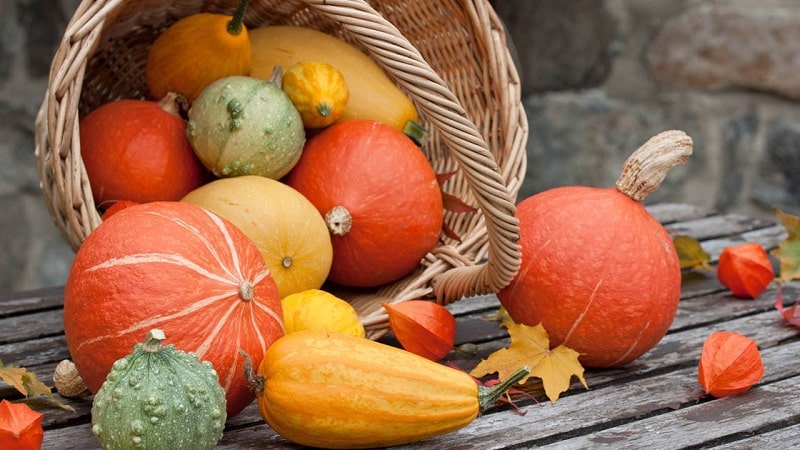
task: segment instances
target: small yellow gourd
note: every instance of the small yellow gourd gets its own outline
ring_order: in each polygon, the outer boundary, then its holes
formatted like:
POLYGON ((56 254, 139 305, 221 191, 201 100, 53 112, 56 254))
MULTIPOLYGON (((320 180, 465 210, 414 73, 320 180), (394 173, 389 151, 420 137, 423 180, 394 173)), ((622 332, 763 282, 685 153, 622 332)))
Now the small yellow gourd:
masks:
POLYGON ((325 448, 368 448, 407 444, 454 431, 467 426, 482 412, 492 406, 505 391, 529 374, 529 368, 524 366, 507 379, 491 388, 481 386, 465 372, 432 361, 399 348, 370 340, 333 332, 307 330, 286 334, 271 345, 258 368, 258 374, 253 374, 252 367, 245 356, 245 374, 257 398, 260 413, 273 430, 285 438, 303 446, 325 448))
POLYGON ((344 114, 349 97, 349 89, 344 77, 340 71, 328 63, 317 61, 301 61, 292 65, 283 73, 282 88, 300 113, 305 127, 312 129, 324 128, 335 122, 344 114))
POLYGON ((369 119, 382 122, 408 134, 416 140, 422 139, 425 130, 418 124, 419 119, 415 106, 407 95, 391 80, 380 66, 365 53, 358 48, 332 35, 308 27, 285 25, 272 25, 250 29, 249 34, 252 45, 252 67, 251 76, 262 79, 270 79, 275 66, 280 66, 285 69, 301 61, 318 61, 330 64, 342 73, 349 89, 349 98, 346 110, 340 119, 369 119))
POLYGON ((187 16, 177 21, 168 28, 156 39, 148 53, 145 69, 146 82, 151 95, 154 99, 160 99, 170 92, 175 92, 192 101, 212 82, 223 77, 250 74, 252 57, 250 40, 242 19, 249 0, 239 0, 238 6, 233 16, 209 13, 199 13, 187 16))
POLYGON ((354 307, 349 303, 328 292, 318 289, 310 289, 288 295, 281 300, 286 334, 303 330, 313 330, 334 331, 359 337, 365 337, 365 330, 354 307))

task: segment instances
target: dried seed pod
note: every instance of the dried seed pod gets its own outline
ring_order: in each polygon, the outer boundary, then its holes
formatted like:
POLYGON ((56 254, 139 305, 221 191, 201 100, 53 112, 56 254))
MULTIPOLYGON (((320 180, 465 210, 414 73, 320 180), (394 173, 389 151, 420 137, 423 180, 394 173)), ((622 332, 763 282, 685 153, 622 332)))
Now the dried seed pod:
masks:
POLYGON ((769 285, 775 276, 772 266, 766 251, 759 243, 749 242, 740 245, 725 247, 720 255, 717 271, 718 280, 736 297, 753 299, 759 296, 769 285))
POLYGON ((90 395, 90 391, 81 377, 75 365, 72 361, 64 359, 56 367, 54 373, 53 380, 57 393, 63 397, 72 398, 84 397, 90 395))
POLYGON ((394 305, 386 303, 382 304, 387 312, 391 330, 404 349, 418 355, 434 361, 442 360, 454 347, 456 328, 456 320, 450 311, 443 306, 426 300, 408 300, 394 305))
POLYGON ((764 368, 757 345, 753 340, 735 332, 723 331, 718 331, 711 334, 704 343, 698 370, 698 381, 707 393, 718 398, 737 394, 747 391, 763 376, 764 368))

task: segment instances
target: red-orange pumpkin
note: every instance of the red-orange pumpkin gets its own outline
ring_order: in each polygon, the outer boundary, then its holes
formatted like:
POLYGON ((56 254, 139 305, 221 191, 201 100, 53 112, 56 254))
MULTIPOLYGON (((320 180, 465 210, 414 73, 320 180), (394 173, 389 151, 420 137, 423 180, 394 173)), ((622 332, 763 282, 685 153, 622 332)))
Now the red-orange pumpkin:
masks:
POLYGON ((239 351, 243 350, 254 359, 261 359, 269 346, 283 334, 282 310, 276 286, 257 247, 246 235, 228 221, 195 205, 177 202, 153 202, 128 207, 111 216, 89 235, 77 252, 66 283, 64 310, 64 324, 68 347, 78 371, 92 392, 97 392, 115 361, 131 352, 134 346, 153 328, 161 328, 169 338, 167 342, 182 350, 196 353, 200 359, 212 362, 226 393, 228 417, 234 416, 254 398, 243 377, 239 351))
POLYGON ((659 186, 670 168, 685 161, 691 153, 691 139, 681 132, 666 132, 653 138, 629 158, 615 189, 574 186, 555 188, 529 197, 519 203, 517 209, 521 240, 521 267, 512 282, 497 294, 502 304, 515 322, 530 325, 543 324, 554 347, 563 344, 581 353, 580 362, 586 367, 606 367, 622 365, 637 358, 652 348, 663 338, 674 319, 680 297, 681 275, 678 257, 669 235, 658 221, 649 214, 640 201, 659 186))
POLYGON ((371 287, 398 280, 416 269, 424 255, 436 246, 442 229, 443 207, 441 191, 431 164, 410 138, 394 128, 377 121, 354 119, 339 122, 325 129, 307 142, 300 160, 283 180, 311 201, 325 218, 332 235, 333 261, 328 280, 348 286, 371 287))

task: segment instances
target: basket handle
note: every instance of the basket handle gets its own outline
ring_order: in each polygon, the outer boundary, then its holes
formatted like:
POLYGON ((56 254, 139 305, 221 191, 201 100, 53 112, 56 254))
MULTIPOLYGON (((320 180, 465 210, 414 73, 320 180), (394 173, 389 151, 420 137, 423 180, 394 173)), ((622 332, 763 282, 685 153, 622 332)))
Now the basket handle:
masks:
POLYGON ((364 0, 307 0, 308 4, 337 22, 367 48, 370 54, 395 80, 398 84, 415 98, 417 107, 437 130, 451 149, 487 222, 488 258, 484 264, 456 267, 438 275, 432 281, 434 293, 441 303, 475 295, 495 293, 510 283, 520 266, 519 227, 512 197, 499 172, 498 165, 474 123, 467 119, 466 111, 439 75, 433 70, 420 53, 403 35, 399 30, 364 0), (387 35, 395 38, 387 39, 387 35))

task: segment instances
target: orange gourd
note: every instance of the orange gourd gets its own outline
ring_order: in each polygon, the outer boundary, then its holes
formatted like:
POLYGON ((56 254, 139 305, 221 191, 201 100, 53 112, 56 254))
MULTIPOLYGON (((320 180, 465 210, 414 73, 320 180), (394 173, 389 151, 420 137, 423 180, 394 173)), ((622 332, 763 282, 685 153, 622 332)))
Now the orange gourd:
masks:
POLYGON ((168 95, 158 102, 145 100, 125 99, 103 104, 86 115, 80 122, 81 155, 90 183, 95 204, 103 206, 115 201, 128 201, 143 202, 164 200, 171 201, 178 200, 184 195, 204 182, 209 175, 191 147, 186 134, 186 124, 179 114, 178 99, 175 95, 168 95))
POLYGON ((434 362, 396 347, 346 334, 316 330, 303 330, 287 334, 274 343, 254 374, 251 365, 246 366, 245 373, 256 394, 260 413, 269 426, 283 437, 305 447, 354 449, 361 448, 378 448, 411 443, 458 430, 472 423, 479 414, 489 409, 510 388, 530 374, 530 367, 523 366, 501 382, 491 387, 482 386, 464 371, 434 362))
POLYGON ((333 261, 328 280, 347 286, 371 287, 398 280, 418 267, 422 258, 437 245, 443 222, 443 202, 436 175, 428 160, 410 138, 392 127, 377 121, 353 119, 339 122, 325 129, 309 140, 299 161, 283 180, 311 201, 325 218, 332 239, 333 261))
POLYGON ((198 13, 187 16, 174 23, 157 38, 148 52, 145 68, 146 82, 151 95, 154 99, 160 99, 169 92, 176 92, 193 101, 209 83, 224 77, 250 74, 252 57, 251 52, 251 43, 243 19, 249 0, 239 0, 239 4, 233 16, 221 14, 205 13, 198 13))
POLYGON ((228 417, 232 417, 252 401, 253 396, 241 374, 242 366, 237 352, 244 350, 259 362, 273 341, 283 335, 282 313, 277 288, 257 248, 247 236, 227 220, 197 206, 180 202, 151 202, 125 208, 104 221, 86 239, 77 252, 66 283, 64 299, 64 326, 68 348, 79 373, 91 391, 96 394, 116 360, 126 355, 153 328, 163 329, 177 349, 197 354, 202 359, 212 363, 226 392, 228 417))
POLYGON ((680 131, 669 131, 652 138, 629 158, 615 187, 609 188, 570 186, 551 189, 529 197, 519 203, 517 209, 520 227, 521 267, 512 282, 498 293, 500 301, 515 322, 533 326, 541 323, 549 334, 552 346, 565 345, 580 353, 580 362, 587 367, 605 367, 622 365, 637 358, 656 345, 666 333, 675 316, 680 297, 681 273, 678 257, 670 236, 659 222, 649 214, 641 202, 648 194, 658 188, 669 169, 684 162, 692 152, 691 138, 680 131))

